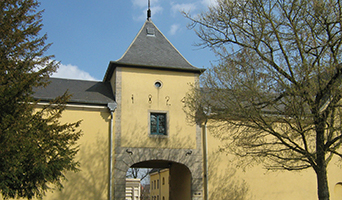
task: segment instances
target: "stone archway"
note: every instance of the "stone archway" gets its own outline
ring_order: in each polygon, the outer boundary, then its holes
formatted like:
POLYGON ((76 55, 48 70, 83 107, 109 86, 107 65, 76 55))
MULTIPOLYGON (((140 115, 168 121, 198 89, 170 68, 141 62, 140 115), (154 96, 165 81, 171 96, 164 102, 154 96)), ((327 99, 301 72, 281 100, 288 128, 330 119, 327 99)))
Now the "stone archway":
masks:
MULTIPOLYGON (((136 167, 161 168, 174 166, 170 168, 170 173, 177 174, 180 176, 190 176, 189 183, 188 193, 186 192, 181 194, 177 193, 173 193, 170 197, 171 200, 179 200, 179 198, 186 200, 199 200, 203 199, 203 194, 202 190, 203 188, 202 171, 202 156, 201 151, 197 150, 175 149, 160 149, 138 148, 120 148, 120 151, 116 151, 114 167, 114 200, 125 200, 125 190, 126 172, 131 166, 136 167), (188 173, 185 171, 188 170, 188 173)), ((173 186, 178 182, 177 178, 174 178, 173 186)))
MULTIPOLYGON (((168 175, 167 180, 168 180, 166 184, 168 188, 166 189, 170 192, 166 195, 167 194, 159 195, 161 200, 164 195, 170 200, 173 199, 178 200, 178 199, 182 200, 191 199, 191 191, 192 175, 189 168, 183 164, 174 162, 167 160, 149 160, 151 161, 146 161, 134 164, 131 168, 150 168, 159 169, 155 173, 160 175, 160 171, 166 171, 168 175)), ((160 176, 157 185, 158 188, 153 188, 160 192, 159 187, 159 181, 161 185, 165 185, 165 181, 162 181, 160 176)))

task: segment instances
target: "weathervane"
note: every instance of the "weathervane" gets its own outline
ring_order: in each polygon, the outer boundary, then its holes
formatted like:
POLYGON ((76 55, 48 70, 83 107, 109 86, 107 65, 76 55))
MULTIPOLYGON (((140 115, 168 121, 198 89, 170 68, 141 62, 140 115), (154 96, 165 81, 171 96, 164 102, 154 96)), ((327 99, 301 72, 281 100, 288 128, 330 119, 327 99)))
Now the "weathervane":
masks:
POLYGON ((150 0, 148 0, 148 4, 147 17, 148 21, 151 17, 151 13, 150 6, 150 0))

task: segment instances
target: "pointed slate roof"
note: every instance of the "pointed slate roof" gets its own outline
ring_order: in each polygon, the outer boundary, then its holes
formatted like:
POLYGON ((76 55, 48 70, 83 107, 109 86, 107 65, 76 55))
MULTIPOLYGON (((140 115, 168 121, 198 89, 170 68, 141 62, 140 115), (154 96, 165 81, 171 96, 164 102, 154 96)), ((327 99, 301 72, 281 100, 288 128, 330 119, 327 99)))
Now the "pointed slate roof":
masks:
POLYGON ((124 54, 119 60, 110 62, 105 76, 103 80, 109 80, 116 66, 123 66, 144 68, 161 69, 168 70, 187 71, 191 72, 202 73, 204 70, 195 67, 189 63, 161 32, 149 18, 144 24, 131 44, 124 54))

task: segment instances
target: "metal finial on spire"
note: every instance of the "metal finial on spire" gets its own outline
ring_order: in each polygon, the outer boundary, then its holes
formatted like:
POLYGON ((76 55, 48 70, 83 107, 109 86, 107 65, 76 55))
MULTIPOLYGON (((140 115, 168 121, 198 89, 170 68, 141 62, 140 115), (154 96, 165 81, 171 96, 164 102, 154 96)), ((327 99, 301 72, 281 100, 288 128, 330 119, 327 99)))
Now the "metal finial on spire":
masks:
POLYGON ((151 17, 151 13, 150 6, 150 0, 148 0, 148 4, 147 17, 148 21, 151 17))

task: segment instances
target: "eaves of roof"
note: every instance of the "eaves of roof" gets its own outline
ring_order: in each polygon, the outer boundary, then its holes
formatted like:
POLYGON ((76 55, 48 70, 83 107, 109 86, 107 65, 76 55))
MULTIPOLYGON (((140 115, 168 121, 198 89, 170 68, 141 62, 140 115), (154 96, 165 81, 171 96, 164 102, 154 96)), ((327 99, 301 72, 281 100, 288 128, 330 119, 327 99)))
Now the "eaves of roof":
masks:
POLYGON ((110 61, 107 70, 103 79, 103 82, 107 82, 110 81, 116 67, 138 68, 141 69, 150 69, 166 71, 173 71, 184 72, 202 74, 206 69, 197 68, 193 69, 180 68, 174 67, 154 66, 144 65, 132 64, 120 63, 116 61, 110 61))
POLYGON ((67 91, 71 96, 68 102, 70 104, 77 104, 96 105, 100 105, 105 106, 109 103, 115 102, 115 100, 110 83, 106 82, 98 81, 76 80, 69 79, 55 78, 50 78, 49 81, 50 82, 46 87, 42 87, 34 88, 34 93, 33 95, 34 99, 42 101, 50 101, 54 99, 59 96, 61 96, 67 91))

